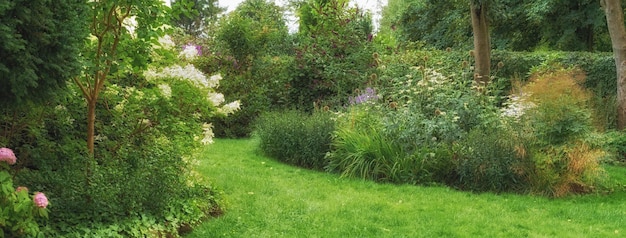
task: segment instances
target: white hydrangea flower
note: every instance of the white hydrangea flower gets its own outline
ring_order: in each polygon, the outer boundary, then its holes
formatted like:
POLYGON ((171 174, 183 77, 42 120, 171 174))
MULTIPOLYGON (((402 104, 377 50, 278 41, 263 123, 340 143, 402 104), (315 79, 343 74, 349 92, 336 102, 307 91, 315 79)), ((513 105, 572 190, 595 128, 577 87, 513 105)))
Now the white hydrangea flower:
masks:
POLYGON ((217 107, 217 106, 222 104, 225 100, 224 95, 220 93, 217 93, 209 92, 208 97, 209 101, 211 101, 213 105, 217 107))

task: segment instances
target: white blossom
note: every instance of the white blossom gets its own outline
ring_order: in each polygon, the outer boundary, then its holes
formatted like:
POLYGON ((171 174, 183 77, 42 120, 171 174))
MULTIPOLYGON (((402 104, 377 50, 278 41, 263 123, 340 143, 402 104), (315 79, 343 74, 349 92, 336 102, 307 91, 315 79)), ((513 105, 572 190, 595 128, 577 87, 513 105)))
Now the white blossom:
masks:
POLYGON ((194 45, 185 45, 183 49, 179 54, 179 58, 181 58, 187 60, 192 60, 199 56, 199 52, 198 51, 194 45))
POLYGON ((208 94, 208 98, 210 102, 211 101, 213 105, 217 107, 217 106, 222 104, 225 100, 224 95, 220 93, 215 93, 211 92, 208 94))
POLYGON ((171 87, 167 84, 161 84, 158 86, 161 90, 161 94, 162 93, 164 97, 168 99, 171 98, 171 87))
POLYGON ((232 102, 225 105, 220 108, 218 108, 218 112, 225 115, 231 114, 240 109, 240 105, 241 105, 239 100, 232 102))
POLYGON ((204 136, 201 142, 204 145, 211 144, 215 141, 213 141, 214 134, 212 130, 213 129, 213 125, 210 123, 204 123, 203 126, 203 134, 204 136))
POLYGON ((171 49, 175 47, 176 46, 171 37, 172 36, 166 35, 164 36, 159 38, 158 41, 161 47, 165 48, 166 49, 171 49))

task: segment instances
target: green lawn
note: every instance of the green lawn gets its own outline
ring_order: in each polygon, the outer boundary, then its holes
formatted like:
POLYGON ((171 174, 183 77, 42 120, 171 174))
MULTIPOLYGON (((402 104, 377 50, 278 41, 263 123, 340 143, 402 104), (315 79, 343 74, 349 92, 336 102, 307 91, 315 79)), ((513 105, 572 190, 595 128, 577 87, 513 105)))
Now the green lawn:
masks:
MULTIPOLYGON (((302 169, 282 164, 259 154, 256 139, 240 140, 218 140, 204 151, 197 170, 208 178, 220 189, 224 191, 225 215, 204 222, 186 237, 496 237, 626 237, 626 191, 621 189, 609 195, 589 195, 558 199, 508 194, 476 194, 458 191, 444 187, 425 187, 405 185, 378 184, 373 182, 340 178, 336 175, 302 169)), ((621 184, 626 184, 626 168, 611 167, 610 171, 621 184)))

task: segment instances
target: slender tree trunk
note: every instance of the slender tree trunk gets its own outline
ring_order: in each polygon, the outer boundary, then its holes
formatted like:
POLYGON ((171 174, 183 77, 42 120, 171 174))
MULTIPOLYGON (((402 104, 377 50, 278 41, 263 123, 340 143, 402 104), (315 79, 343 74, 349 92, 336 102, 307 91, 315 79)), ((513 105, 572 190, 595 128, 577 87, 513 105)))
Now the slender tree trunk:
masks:
POLYGON ((616 67, 617 77, 617 127, 620 131, 626 127, 626 61, 626 29, 624 25, 624 19, 623 10, 621 6, 621 0, 601 0, 601 4, 606 16, 607 23, 612 45, 616 67))
POLYGON ((487 83, 490 78, 490 40, 487 18, 487 8, 486 4, 476 5, 473 1, 470 5, 471 11, 472 28, 474 36, 473 38, 474 46, 475 68, 475 75, 474 79, 478 82, 487 83))
POLYGON ((96 102, 97 102, 96 98, 92 98, 94 99, 88 100, 88 106, 87 104, 88 109, 87 120, 87 145, 88 151, 90 155, 94 155, 95 141, 95 130, 96 108, 96 102))

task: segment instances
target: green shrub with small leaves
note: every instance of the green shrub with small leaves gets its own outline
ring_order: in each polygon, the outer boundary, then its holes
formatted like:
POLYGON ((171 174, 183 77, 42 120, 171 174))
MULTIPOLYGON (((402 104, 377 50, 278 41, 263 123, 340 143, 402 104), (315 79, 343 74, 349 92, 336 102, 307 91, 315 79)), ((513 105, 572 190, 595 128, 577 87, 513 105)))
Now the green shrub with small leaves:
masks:
POLYGON ((457 183, 460 188, 465 190, 502 192, 511 191, 524 191, 529 188, 528 178, 528 174, 532 169, 532 165, 528 162, 528 158, 525 153, 525 145, 523 140, 508 126, 504 124, 496 126, 480 128, 474 128, 457 146, 461 148, 456 152, 458 157, 455 163, 459 178, 457 183))
POLYGON ((261 115, 256 124, 256 132, 260 139, 260 148, 265 154, 283 162, 307 168, 321 170, 328 164, 324 156, 330 151, 331 135, 335 128, 335 124, 329 112, 315 112, 311 114, 295 111, 285 111, 283 112, 269 112, 261 115))

